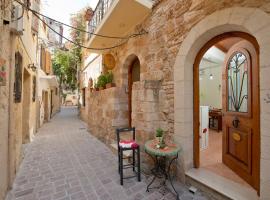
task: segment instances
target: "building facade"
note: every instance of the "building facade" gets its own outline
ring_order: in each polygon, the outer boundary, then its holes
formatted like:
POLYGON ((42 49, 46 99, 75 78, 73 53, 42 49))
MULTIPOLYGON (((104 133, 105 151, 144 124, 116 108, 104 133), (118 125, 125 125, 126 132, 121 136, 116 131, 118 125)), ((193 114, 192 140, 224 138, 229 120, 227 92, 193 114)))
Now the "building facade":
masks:
MULTIPOLYGON (((0 120, 0 128, 1 146, 0 157, 1 161, 0 170, 0 199, 4 199, 9 188, 11 187, 23 155, 23 150, 26 145, 33 140, 38 128, 40 127, 40 111, 42 103, 42 98, 39 92, 44 84, 41 79, 45 77, 45 84, 50 85, 46 88, 50 93, 50 97, 53 107, 49 103, 47 109, 50 110, 48 119, 59 110, 60 102, 57 79, 52 74, 51 64, 47 65, 50 73, 39 73, 42 71, 38 51, 39 53, 40 40, 39 33, 45 30, 41 29, 43 25, 27 8, 14 1, 1 1, 1 15, 0 36, 1 40, 0 59, 1 63, 0 88, 1 105, 0 120)), ((39 11, 40 7, 40 0, 34 0, 29 4, 24 5, 30 5, 33 10, 39 11)), ((51 63, 49 53, 46 60, 51 63)))
MULTIPOLYGON (((203 77, 203 73, 210 73, 209 79, 213 79, 214 69, 213 64, 222 66, 220 73, 220 81, 217 85, 217 94, 222 102, 212 105, 208 105, 213 111, 216 106, 221 114, 223 123, 221 131, 220 158, 220 163, 230 169, 233 174, 237 174, 242 179, 230 184, 236 187, 234 183, 244 181, 249 186, 241 191, 251 198, 269 199, 270 176, 267 170, 270 166, 268 153, 270 136, 268 123, 270 119, 269 110, 269 85, 267 77, 269 66, 268 58, 270 53, 269 42, 270 4, 266 1, 177 1, 173 0, 153 1, 111 1, 101 20, 96 11, 89 23, 95 33, 123 38, 134 33, 139 35, 126 41, 119 47, 108 50, 101 49, 119 44, 123 40, 90 36, 86 44, 101 55, 112 55, 116 64, 112 70, 116 87, 89 93, 88 108, 88 120, 89 130, 104 142, 110 144, 115 142, 115 128, 126 126, 135 126, 137 131, 137 140, 143 145, 145 141, 154 138, 156 128, 165 129, 167 140, 173 140, 182 147, 181 158, 179 164, 180 179, 192 178, 217 190, 226 196, 237 198, 223 189, 219 190, 208 182, 203 182, 208 173, 204 173, 202 165, 204 152, 199 148, 202 136, 199 130, 200 98, 210 93, 200 93, 200 81, 203 77), (244 63, 244 71, 241 77, 237 75, 229 75, 232 63, 236 57, 245 58, 242 63, 236 65, 238 69, 244 63), (216 62, 213 57, 205 55, 213 47, 223 52, 222 62, 216 62), (208 64, 203 69, 202 59, 208 64), (232 88, 241 86, 241 91, 232 88), (132 6, 133 12, 127 12, 132 6), (119 27, 113 30, 109 27, 119 27)), ((232 73, 239 74, 241 70, 236 71, 232 73)), ((218 170, 213 175, 222 173, 218 170)), ((236 195, 242 195, 238 190, 236 195)))

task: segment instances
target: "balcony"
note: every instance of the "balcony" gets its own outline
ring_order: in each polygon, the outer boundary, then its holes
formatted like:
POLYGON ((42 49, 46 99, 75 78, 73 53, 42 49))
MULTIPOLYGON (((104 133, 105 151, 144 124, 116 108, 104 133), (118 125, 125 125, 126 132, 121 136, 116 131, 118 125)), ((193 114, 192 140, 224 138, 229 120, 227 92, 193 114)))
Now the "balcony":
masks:
MULTIPOLYGON (((116 37, 125 37, 133 32, 133 28, 138 24, 142 22, 150 13, 154 2, 153 0, 100 0, 97 5, 92 18, 89 22, 88 27, 88 31, 92 33, 109 36, 116 37)), ((106 38, 93 35, 89 34, 88 39, 87 46, 91 48, 103 48, 110 47, 116 45, 120 40, 116 38, 106 38)))

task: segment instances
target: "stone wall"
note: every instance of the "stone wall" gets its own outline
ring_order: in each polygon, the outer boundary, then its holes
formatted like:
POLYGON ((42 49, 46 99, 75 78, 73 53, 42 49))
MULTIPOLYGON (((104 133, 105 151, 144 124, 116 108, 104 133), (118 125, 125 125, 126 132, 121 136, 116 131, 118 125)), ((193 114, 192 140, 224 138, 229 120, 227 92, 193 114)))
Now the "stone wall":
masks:
POLYGON ((51 118, 52 117, 57 113, 60 112, 61 108, 60 103, 61 105, 60 92, 58 87, 52 87, 51 90, 52 92, 51 96, 52 94, 52 99, 53 109, 51 118), (57 93, 56 91, 57 89, 57 93))
POLYGON ((102 141, 107 144, 111 144, 116 140, 115 129, 118 127, 124 127, 128 126, 128 117, 127 112, 128 114, 127 94, 125 92, 124 88, 113 87, 105 90, 91 92, 89 97, 88 120, 88 125, 90 132, 102 141))
MULTIPOLYGON (((10 50, 11 52, 10 43, 10 32, 9 27, 2 24, 3 18, 3 11, 0 11, 0 23, 1 21, 0 28, 0 58, 5 60, 5 67, 6 77, 4 82, 1 82, 0 89, 0 164, 0 199, 4 199, 6 192, 8 188, 9 180, 9 159, 8 155, 9 149, 9 137, 8 133, 9 129, 8 130, 9 124, 9 100, 10 86, 9 82, 10 80, 9 76, 11 72, 9 67, 10 65, 10 50)), ((5 2, 8 3, 8 1, 5 2)))
MULTIPOLYGON (((193 72, 192 67, 181 71, 174 71, 174 65, 193 65, 194 60, 188 59, 189 63, 184 63, 183 55, 177 55, 181 46, 184 50, 183 42, 193 27, 208 16, 218 11, 228 8, 232 8, 235 12, 235 16, 225 15, 217 20, 234 20, 238 19, 244 23, 243 13, 237 11, 240 8, 258 8, 266 14, 270 14, 270 2, 266 0, 257 1, 255 0, 222 0, 218 1, 214 0, 163 0, 156 4, 151 13, 141 24, 137 25, 133 32, 144 29, 149 33, 132 39, 130 39, 125 45, 105 53, 110 53, 115 57, 116 63, 116 67, 113 71, 115 76, 115 83, 118 88, 128 88, 128 70, 134 58, 138 57, 141 67, 140 82, 133 85, 132 103, 133 107, 132 120, 138 131, 137 134, 142 141, 153 137, 154 131, 157 126, 160 126, 166 130, 166 135, 170 138, 179 133, 175 133, 174 125, 181 133, 183 137, 174 137, 179 144, 185 144, 183 149, 185 154, 181 159, 187 169, 193 166, 193 134, 189 135, 193 130, 193 72), (178 95, 186 105, 179 105, 177 113, 175 113, 174 97, 178 95), (151 89, 147 87, 147 83, 155 82, 159 82, 159 86, 151 89), (174 89, 176 78, 179 83, 174 89)), ((262 148, 263 152, 267 149, 269 150, 269 145, 265 145, 265 141, 269 141, 269 134, 265 134, 268 126, 264 123, 266 114, 264 114, 262 124, 263 136, 265 139, 262 143, 265 147, 262 148)), ((262 21, 259 26, 269 27, 269 22, 264 21, 265 17, 257 11, 249 13, 248 16, 257 15, 261 17, 262 21)), ((100 138, 104 138, 108 137, 100 125, 99 129, 93 129, 92 133, 96 135, 100 138)), ((269 189, 269 175, 267 179, 262 175, 264 183, 261 185, 263 196, 267 196, 266 185, 269 189)), ((266 166, 270 166, 267 159, 263 164, 261 173, 265 173, 266 166)), ((207 25, 212 25, 216 20, 207 22, 200 29, 205 29, 207 25)), ((263 102, 270 98, 265 92, 261 98, 263 102)), ((224 32, 232 31, 236 28, 232 26, 222 30, 224 32)), ((91 129, 91 120, 98 121, 98 119, 92 119, 95 115, 89 118, 89 125, 91 129)), ((261 33, 260 38, 268 37, 266 33, 261 33)), ((108 101, 101 98, 99 104, 105 103, 108 101)), ((191 40, 195 38, 196 32, 190 36, 191 40)), ((269 52, 261 52, 263 54, 269 57, 269 52)), ((263 78, 262 82, 266 85, 267 80, 263 78)), ((250 20, 256 27, 257 22, 250 20)), ((266 58, 260 64, 266 63, 266 58)), ((265 67, 261 71, 268 71, 265 67)), ((264 152, 263 156, 268 158, 264 152)))

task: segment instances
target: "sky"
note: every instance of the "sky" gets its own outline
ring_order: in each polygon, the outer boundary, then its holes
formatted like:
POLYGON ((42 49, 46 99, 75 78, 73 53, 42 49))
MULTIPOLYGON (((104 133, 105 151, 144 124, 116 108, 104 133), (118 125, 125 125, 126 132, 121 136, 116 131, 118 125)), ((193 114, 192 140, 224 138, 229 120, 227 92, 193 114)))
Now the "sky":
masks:
MULTIPOLYGON (((43 5, 42 13, 52 18, 65 23, 70 24, 69 21, 71 14, 73 14, 85 7, 88 6, 92 7, 93 9, 94 10, 98 1, 99 0, 42 0, 42 7, 43 5)), ((66 28, 64 30, 64 36, 68 36, 69 32, 67 31, 70 29, 66 28)))

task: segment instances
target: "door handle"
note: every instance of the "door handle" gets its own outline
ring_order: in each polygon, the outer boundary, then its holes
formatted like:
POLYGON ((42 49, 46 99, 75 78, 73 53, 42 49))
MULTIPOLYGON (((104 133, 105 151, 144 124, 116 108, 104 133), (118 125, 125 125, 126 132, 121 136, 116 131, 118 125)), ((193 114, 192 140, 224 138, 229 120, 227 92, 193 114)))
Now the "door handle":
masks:
POLYGON ((232 124, 234 128, 238 128, 240 122, 238 118, 236 117, 235 117, 232 122, 232 124))

